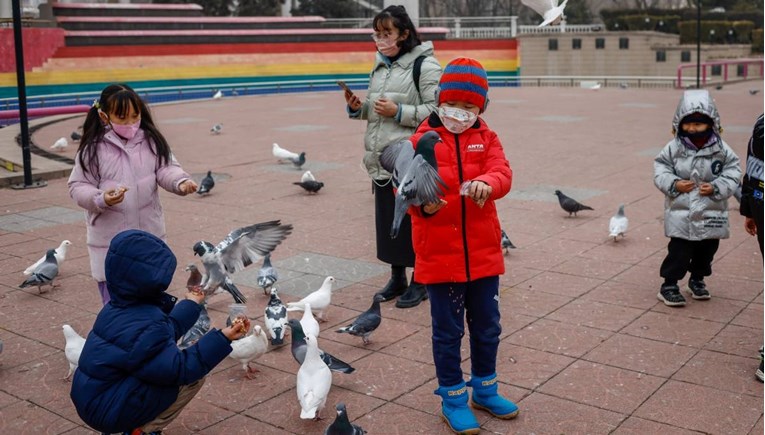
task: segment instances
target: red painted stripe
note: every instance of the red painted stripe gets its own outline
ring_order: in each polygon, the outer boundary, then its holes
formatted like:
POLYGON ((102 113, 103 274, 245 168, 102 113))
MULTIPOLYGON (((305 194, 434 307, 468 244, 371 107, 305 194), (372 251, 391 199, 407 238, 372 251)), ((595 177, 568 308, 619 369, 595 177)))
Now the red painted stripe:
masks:
MULTIPOLYGON (((369 29, 211 29, 207 30, 195 29, 188 30, 137 30, 111 31, 107 30, 89 31, 65 31, 65 37, 89 37, 93 38, 102 37, 130 37, 153 36, 197 36, 201 35, 216 36, 258 36, 281 35, 347 35, 370 34, 373 32, 369 29)), ((445 34, 449 31, 447 28, 422 28, 417 30, 422 33, 429 33, 434 34, 438 33, 445 34)))

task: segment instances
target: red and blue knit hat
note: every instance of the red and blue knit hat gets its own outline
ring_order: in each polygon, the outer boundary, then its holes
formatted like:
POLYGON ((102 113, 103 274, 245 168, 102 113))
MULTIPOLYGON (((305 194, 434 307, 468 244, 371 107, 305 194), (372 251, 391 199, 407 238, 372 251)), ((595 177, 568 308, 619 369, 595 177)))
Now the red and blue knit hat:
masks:
POLYGON ((488 83, 487 74, 483 67, 477 60, 469 58, 456 58, 448 63, 445 67, 439 83, 438 106, 446 101, 462 101, 478 106, 483 113, 487 104, 488 83))

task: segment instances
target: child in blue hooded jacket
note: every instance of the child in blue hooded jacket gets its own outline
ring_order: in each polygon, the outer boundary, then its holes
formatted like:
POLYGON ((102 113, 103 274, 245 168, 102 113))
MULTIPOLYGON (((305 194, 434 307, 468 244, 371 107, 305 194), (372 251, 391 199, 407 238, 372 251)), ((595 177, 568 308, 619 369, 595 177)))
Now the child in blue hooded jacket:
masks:
POLYGON ((99 313, 85 343, 72 383, 71 398, 81 419, 94 429, 108 433, 157 434, 175 418, 201 388, 205 376, 232 351, 231 341, 242 337, 249 328, 249 322, 220 330, 213 329, 195 344, 184 350, 178 349, 177 340, 193 326, 200 313, 203 295, 189 292, 186 299, 175 304, 176 298, 166 293, 177 264, 175 256, 164 242, 152 234, 138 230, 127 230, 116 235, 111 242, 105 260, 106 283, 112 300, 99 313))

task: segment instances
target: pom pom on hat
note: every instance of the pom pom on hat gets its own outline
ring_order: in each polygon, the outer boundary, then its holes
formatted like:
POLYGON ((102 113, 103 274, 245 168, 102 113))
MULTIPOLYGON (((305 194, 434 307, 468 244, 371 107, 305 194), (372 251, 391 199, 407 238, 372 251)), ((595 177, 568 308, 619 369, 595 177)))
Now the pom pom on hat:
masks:
POLYGON ((446 101, 463 101, 478 106, 482 113, 486 105, 488 89, 488 83, 487 74, 483 67, 477 60, 469 58, 456 58, 448 63, 445 67, 439 83, 438 106, 446 101))

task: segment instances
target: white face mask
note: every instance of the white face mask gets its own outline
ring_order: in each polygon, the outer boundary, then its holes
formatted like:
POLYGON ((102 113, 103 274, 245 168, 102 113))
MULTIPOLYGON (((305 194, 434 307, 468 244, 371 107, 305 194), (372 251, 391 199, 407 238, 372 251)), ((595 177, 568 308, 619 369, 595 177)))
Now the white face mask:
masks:
POLYGON ((455 134, 459 134, 465 131, 473 125, 474 125, 478 116, 474 113, 463 109, 445 106, 441 106, 438 111, 438 115, 445 128, 449 131, 455 134))

